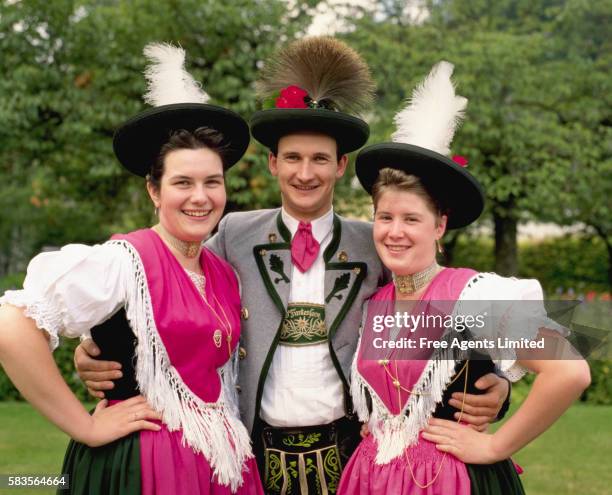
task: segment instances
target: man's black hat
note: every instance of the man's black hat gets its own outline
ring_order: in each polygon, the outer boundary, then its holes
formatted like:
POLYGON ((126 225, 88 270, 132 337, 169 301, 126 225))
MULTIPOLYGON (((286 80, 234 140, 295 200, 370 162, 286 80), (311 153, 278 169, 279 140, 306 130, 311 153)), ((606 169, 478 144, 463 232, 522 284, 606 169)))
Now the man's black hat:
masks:
POLYGON ((354 115, 362 111, 373 101, 374 86, 369 69, 358 53, 341 41, 327 36, 317 36, 295 41, 269 59, 262 71, 262 76, 257 85, 258 94, 264 100, 264 109, 255 113, 250 122, 253 137, 268 148, 275 149, 280 138, 285 135, 305 131, 322 133, 335 138, 340 153, 347 153, 362 147, 369 137, 369 126, 360 118, 354 115))

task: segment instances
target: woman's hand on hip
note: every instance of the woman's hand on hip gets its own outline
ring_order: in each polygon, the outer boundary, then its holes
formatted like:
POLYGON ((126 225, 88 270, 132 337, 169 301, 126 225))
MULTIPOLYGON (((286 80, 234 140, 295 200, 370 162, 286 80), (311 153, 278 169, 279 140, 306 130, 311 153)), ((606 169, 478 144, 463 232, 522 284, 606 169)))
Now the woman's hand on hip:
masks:
POLYGON ((93 447, 104 445, 137 431, 144 430, 158 431, 162 428, 151 420, 161 420, 161 414, 153 410, 142 396, 137 396, 108 407, 106 400, 99 402, 92 416, 89 430, 83 434, 82 438, 75 439, 93 447))
POLYGON ((423 430, 422 435, 424 439, 435 443, 438 450, 452 454, 464 463, 477 464, 490 464, 506 458, 501 453, 497 452, 494 440, 494 435, 477 431, 473 429, 452 421, 433 418, 429 420, 429 425, 423 430))

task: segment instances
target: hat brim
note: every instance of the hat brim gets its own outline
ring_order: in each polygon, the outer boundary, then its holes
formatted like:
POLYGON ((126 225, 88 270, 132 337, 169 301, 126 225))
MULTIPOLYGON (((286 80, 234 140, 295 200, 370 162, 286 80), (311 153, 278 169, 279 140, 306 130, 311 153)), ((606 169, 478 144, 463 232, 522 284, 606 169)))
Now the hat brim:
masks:
POLYGON ((115 154, 123 166, 131 172, 140 176, 146 176, 157 158, 162 147, 168 140, 172 133, 182 129, 193 132, 200 127, 209 127, 217 130, 223 134, 227 149, 225 155, 224 166, 225 170, 238 162, 244 154, 248 146, 250 137, 247 122, 236 113, 228 109, 214 105, 193 103, 179 103, 151 108, 133 117, 126 122, 116 131, 113 141, 113 146, 115 154))
POLYGON ((366 143, 370 133, 368 124, 359 118, 344 113, 323 109, 308 109, 272 109, 259 111, 254 114, 250 122, 251 132, 254 138, 269 149, 275 149, 280 138, 289 134, 305 131, 317 132, 333 137, 336 141, 339 152, 344 154, 358 149, 366 143))
POLYGON ((361 184, 368 193, 372 195, 372 188, 382 168, 391 168, 401 170, 409 174, 419 177, 426 188, 448 211, 447 229, 453 229, 463 227, 475 221, 481 214, 484 208, 484 192, 478 181, 466 170, 447 157, 427 149, 412 145, 400 143, 381 143, 364 148, 358 155, 356 159, 356 174, 361 184))

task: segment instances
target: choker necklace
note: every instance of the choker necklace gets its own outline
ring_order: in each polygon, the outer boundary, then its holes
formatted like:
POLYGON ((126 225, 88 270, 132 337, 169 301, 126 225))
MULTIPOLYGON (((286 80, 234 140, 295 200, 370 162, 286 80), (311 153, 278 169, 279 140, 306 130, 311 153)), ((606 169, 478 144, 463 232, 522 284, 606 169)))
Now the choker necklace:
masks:
POLYGON ((163 239, 185 257, 190 258, 196 258, 200 254, 202 246, 202 242, 200 241, 193 242, 180 240, 171 234, 160 224, 156 224, 152 229, 156 231, 163 239))
POLYGON ((422 271, 411 275, 393 275, 394 285, 400 294, 411 295, 427 285, 434 277, 438 273, 439 266, 435 259, 433 263, 422 271))

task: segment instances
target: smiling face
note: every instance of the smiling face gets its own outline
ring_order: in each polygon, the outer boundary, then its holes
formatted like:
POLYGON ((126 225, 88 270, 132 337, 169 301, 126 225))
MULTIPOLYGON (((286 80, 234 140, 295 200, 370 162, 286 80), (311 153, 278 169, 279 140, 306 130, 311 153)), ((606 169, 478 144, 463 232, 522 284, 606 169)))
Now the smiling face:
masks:
POLYGON ((305 132, 283 136, 278 143, 277 154, 269 154, 269 167, 272 174, 278 178, 282 199, 283 206, 292 217, 304 221, 311 221, 324 215, 332 206, 334 188, 336 181, 345 174, 348 158, 344 154, 338 161, 336 141, 332 138, 322 134, 305 132))
POLYGON ((396 275, 409 275, 424 270, 432 264, 435 258, 436 248, 436 241, 442 237, 446 226, 446 216, 438 217, 422 197, 412 192, 402 191, 392 187, 382 192, 377 200, 374 219, 373 234, 374 243, 378 254, 385 266, 396 275))
POLYGON ((210 234, 221 218, 226 204, 226 195, 222 161, 218 153, 207 148, 197 149, 179 149, 168 152, 164 158, 164 166, 159 187, 154 186, 151 182, 147 183, 148 192, 155 206, 159 211, 159 220, 164 229, 179 240, 190 242, 200 242, 210 234))

